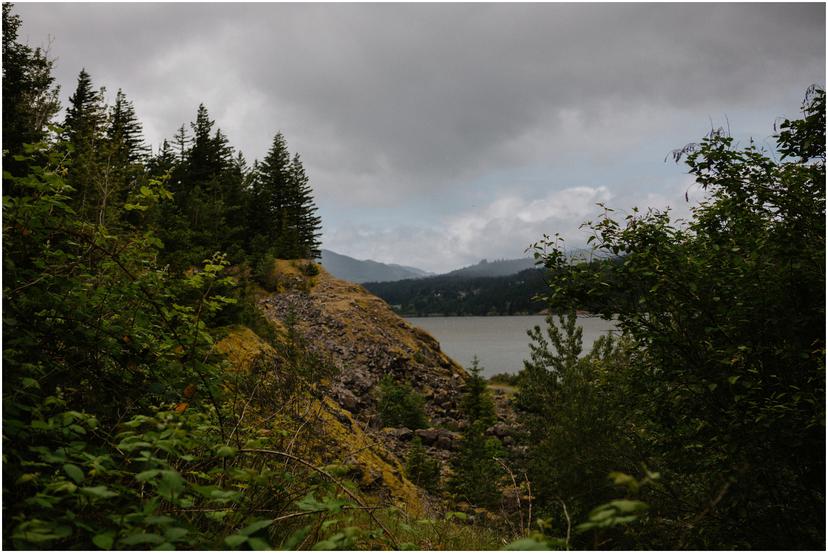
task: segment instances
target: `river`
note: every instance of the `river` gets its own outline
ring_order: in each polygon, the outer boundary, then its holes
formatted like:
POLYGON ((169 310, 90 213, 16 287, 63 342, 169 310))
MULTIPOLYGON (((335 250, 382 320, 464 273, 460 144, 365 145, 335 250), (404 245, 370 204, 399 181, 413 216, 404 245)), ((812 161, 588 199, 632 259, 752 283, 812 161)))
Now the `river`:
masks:
MULTIPOLYGON (((406 317, 408 322, 429 332, 439 341, 444 352, 465 367, 469 367, 473 357, 477 355, 485 377, 499 373, 517 373, 523 366, 523 360, 530 357, 528 330, 537 325, 545 328, 545 316, 466 316, 464 317, 406 317)), ((583 340, 584 352, 588 352, 596 339, 616 327, 613 323, 596 317, 579 317, 577 322, 583 329, 583 340)))

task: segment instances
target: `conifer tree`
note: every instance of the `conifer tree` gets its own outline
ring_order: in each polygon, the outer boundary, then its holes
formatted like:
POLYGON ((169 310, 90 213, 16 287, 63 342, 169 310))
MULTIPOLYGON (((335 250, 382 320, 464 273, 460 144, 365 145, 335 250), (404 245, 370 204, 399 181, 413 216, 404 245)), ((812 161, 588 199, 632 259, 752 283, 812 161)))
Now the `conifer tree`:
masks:
POLYGON ((498 485, 502 472, 496 459, 505 455, 501 442, 495 437, 487 437, 486 430, 496 420, 493 400, 487 390, 485 380, 481 375, 481 371, 476 356, 469 370, 471 374, 465 384, 464 396, 461 401, 461 408, 466 424, 460 449, 452 460, 453 475, 449 484, 450 489, 456 494, 457 498, 473 505, 490 508, 496 506, 500 498, 498 485))
POLYGON ((67 180, 78 191, 76 208, 82 218, 90 222, 103 223, 105 207, 109 198, 108 183, 102 160, 104 156, 101 148, 105 135, 107 116, 104 100, 104 89, 94 90, 90 75, 83 68, 79 74, 76 90, 70 98, 63 127, 66 139, 71 147, 71 163, 67 180))
POLYGON ((315 259, 321 257, 320 240, 321 219, 317 214, 317 208, 314 203, 310 184, 298 153, 293 156, 291 167, 292 187, 295 198, 291 210, 295 215, 299 246, 297 253, 298 257, 315 259))
POLYGON ((119 162, 125 165, 134 164, 142 160, 146 156, 147 148, 144 142, 142 126, 136 115, 132 102, 128 100, 122 90, 118 89, 114 104, 110 110, 109 127, 107 131, 107 136, 114 145, 114 150, 119 162))
POLYGON ((173 138, 175 144, 178 157, 178 161, 182 162, 185 160, 191 139, 188 135, 184 124, 182 124, 177 131, 173 138))
POLYGON ((160 178, 170 174, 177 163, 179 159, 173 150, 168 140, 164 139, 157 152, 148 159, 147 166, 148 171, 154 178, 160 178))
POLYGON ((418 435, 412 441, 411 448, 407 457, 405 469, 407 477, 415 484, 429 490, 435 490, 439 483, 440 472, 437 460, 429 456, 422 444, 421 438, 418 435))
MULTIPOLYGON (((23 144, 37 143, 45 138, 47 125, 59 110, 58 87, 53 85, 54 81, 51 71, 53 63, 40 48, 34 49, 17 41, 17 37, 21 20, 19 16, 12 13, 12 4, 4 3, 2 14, 2 116, 3 169, 11 174, 22 174, 26 163, 13 158, 23 152, 23 144)), ((10 192, 7 185, 4 177, 4 193, 10 192)))
POLYGON ((175 198, 172 206, 166 208, 163 218, 162 238, 167 246, 167 261, 177 268, 199 263, 217 251, 232 251, 231 260, 238 261, 241 255, 241 245, 244 241, 244 208, 246 204, 245 175, 240 172, 234 162, 234 151, 225 135, 219 130, 213 131, 216 122, 211 119, 204 104, 199 104, 195 121, 190 124, 192 139, 188 138, 185 128, 180 127, 174 139, 181 161, 172 165, 170 188, 175 198))
POLYGON ((268 254, 282 258, 314 258, 319 256, 319 236, 320 220, 316 213, 308 178, 298 154, 291 158, 282 132, 275 136, 270 150, 264 160, 256 166, 252 179, 248 217, 251 252, 260 255, 268 254))

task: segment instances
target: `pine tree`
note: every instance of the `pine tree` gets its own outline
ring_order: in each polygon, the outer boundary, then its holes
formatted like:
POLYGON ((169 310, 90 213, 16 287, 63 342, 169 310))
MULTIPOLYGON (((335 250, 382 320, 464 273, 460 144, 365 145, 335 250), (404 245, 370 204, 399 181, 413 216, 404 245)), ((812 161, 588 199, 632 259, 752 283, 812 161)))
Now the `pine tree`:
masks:
POLYGON ((506 454, 498 438, 486 436, 486 430, 496 420, 493 400, 487 390, 485 380, 481 375, 481 371, 476 356, 470 368, 470 375, 465 384, 461 407, 466 425, 463 432, 463 439, 460 449, 452 459, 453 475, 449 483, 450 489, 456 494, 457 498, 473 505, 490 508, 497 505, 501 496, 498 485, 502 472, 496 460, 506 454))
POLYGON ((187 133, 185 125, 183 123, 177 131, 173 138, 178 154, 178 161, 183 162, 186 158, 191 140, 187 133))
MULTIPOLYGON (((33 49, 16 41, 21 21, 20 17, 12 13, 12 4, 4 3, 2 14, 2 114, 3 170, 13 174, 24 174, 26 162, 14 159, 16 155, 23 153, 23 144, 37 143, 45 138, 47 125, 60 109, 58 97, 58 87, 53 86, 54 79, 51 73, 53 63, 40 48, 33 49)), ((4 176, 4 193, 11 192, 4 176)))
POLYGON ((104 89, 94 90, 90 75, 83 68, 79 75, 75 92, 70 98, 70 102, 63 126, 66 140, 71 146, 71 161, 67 181, 77 190, 76 209, 82 218, 88 221, 103 224, 105 208, 110 196, 108 174, 102 158, 106 157, 101 148, 105 135, 107 116, 104 100, 104 89))
POLYGON ((320 219, 317 215, 308 178, 298 154, 291 158, 284 136, 281 132, 275 136, 270 150, 264 160, 255 166, 251 186, 248 214, 250 248, 253 253, 259 255, 267 254, 282 258, 315 258, 320 255, 319 246, 320 219))
POLYGON ((317 208, 314 203, 310 184, 299 155, 297 152, 294 156, 291 166, 292 186, 296 194, 295 203, 290 209, 295 213, 299 246, 297 253, 298 257, 314 259, 321 257, 320 242, 321 219, 317 214, 317 208))
POLYGON ((239 261, 242 256, 241 250, 244 240, 244 209, 247 204, 245 185, 246 176, 238 168, 234 159, 234 151, 225 135, 219 130, 213 131, 216 122, 211 119, 204 104, 199 104, 195 121, 190 124, 192 139, 188 138, 185 128, 181 127, 174 138, 181 162, 173 164, 169 187, 174 195, 174 204, 166 208, 163 217, 162 239, 167 246, 165 254, 168 262, 178 269, 199 263, 217 251, 230 251, 232 261, 239 261))
POLYGON ((132 102, 128 100, 122 90, 118 88, 114 105, 110 108, 109 127, 107 131, 107 137, 115 145, 114 149, 119 162, 125 165, 137 163, 145 158, 148 149, 144 143, 142 126, 136 115, 132 102))
POLYGON ((162 143, 157 152, 148 159, 147 166, 148 172, 155 178, 161 178, 170 174, 177 163, 178 159, 169 142, 165 138, 162 143))
POLYGON ((419 486, 428 490, 432 490, 436 489, 439 483, 440 470, 437 460, 429 456, 423 445, 420 437, 416 436, 412 441, 411 448, 407 457, 405 469, 406 475, 414 484, 419 486))

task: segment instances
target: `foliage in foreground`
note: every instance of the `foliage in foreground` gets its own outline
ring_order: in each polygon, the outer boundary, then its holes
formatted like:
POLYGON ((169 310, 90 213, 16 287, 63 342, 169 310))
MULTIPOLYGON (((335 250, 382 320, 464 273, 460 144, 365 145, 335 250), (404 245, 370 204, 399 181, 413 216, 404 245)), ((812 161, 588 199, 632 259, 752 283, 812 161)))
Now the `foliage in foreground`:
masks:
POLYGON ((550 305, 562 311, 587 304, 616 319, 625 343, 600 355, 576 361, 576 331, 564 323, 565 333, 550 334, 555 350, 551 358, 538 330, 532 336, 539 345, 524 375, 523 404, 534 446, 530 448, 530 477, 538 484, 539 508, 551 513, 559 500, 575 507, 577 516, 587 508, 582 499, 600 495, 607 470, 658 470, 662 479, 647 489, 645 499, 651 507, 646 524, 608 541, 603 547, 821 549, 825 541, 825 92, 813 87, 806 96, 802 119, 782 122, 777 138, 779 161, 751 144, 740 149, 720 130, 676 153, 676 158, 686 157, 690 172, 708 195, 685 224, 672 223, 668 213, 651 210, 618 221, 610 208, 599 221, 588 223, 593 246, 605 256, 623 256, 600 271, 567 262, 560 240, 539 243, 537 255, 551 271, 550 305), (541 423, 545 402, 554 423, 541 423), (541 462, 546 453, 556 462, 541 462))

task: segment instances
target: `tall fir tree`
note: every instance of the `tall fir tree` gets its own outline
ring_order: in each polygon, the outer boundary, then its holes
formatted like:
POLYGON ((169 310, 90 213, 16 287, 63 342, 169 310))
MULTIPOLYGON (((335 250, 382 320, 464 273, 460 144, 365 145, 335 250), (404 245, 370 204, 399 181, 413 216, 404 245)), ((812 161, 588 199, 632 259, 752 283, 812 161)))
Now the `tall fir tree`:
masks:
POLYGON ((291 167, 292 185, 295 196, 291 211, 295 214, 297 231, 299 241, 297 251, 298 257, 315 259, 321 257, 320 241, 321 219, 317 214, 317 208, 314 202, 311 187, 299 154, 293 156, 291 167))
POLYGON ((279 132, 275 135, 271 148, 264 160, 255 167, 252 180, 248 213, 250 248, 254 254, 262 255, 267 254, 282 258, 315 258, 320 255, 319 244, 320 219, 317 215, 308 178, 298 153, 291 158, 283 133, 279 132))
POLYGON ((105 155, 101 147, 105 137, 107 118, 106 106, 104 102, 104 89, 94 90, 90 75, 83 68, 79 75, 75 93, 70 97, 63 128, 65 138, 71 147, 71 163, 69 167, 68 178, 69 184, 77 190, 76 201, 76 210, 82 218, 90 222, 103 223, 105 208, 109 199, 108 175, 103 159, 105 155))
POLYGON ((247 203, 245 184, 246 175, 239 171, 234 158, 234 150, 221 130, 212 131, 216 122, 210 118, 207 108, 202 104, 198 107, 195 121, 190 124, 192 138, 188 138, 185 128, 181 127, 174 138, 180 159, 180 163, 172 163, 169 187, 175 198, 173 205, 166 207, 163 215, 162 237, 167 247, 167 261, 177 268, 183 268, 200 262, 217 251, 230 251, 232 261, 238 261, 243 257, 244 229, 244 210, 247 203))
POLYGON ((118 89, 114 103, 110 110, 109 126, 107 130, 107 137, 115 145, 114 152, 119 162, 125 165, 130 164, 136 164, 144 159, 147 154, 147 148, 144 142, 142 126, 136 115, 132 102, 128 100, 122 90, 118 89))
MULTIPOLYGON (((24 174, 27 162, 14 158, 23 153, 23 144, 31 144, 39 142, 46 137, 48 125, 59 110, 58 87, 54 86, 54 79, 51 73, 53 63, 41 48, 34 49, 17 41, 21 18, 12 12, 12 4, 4 3, 2 9, 2 120, 3 170, 13 175, 24 174)), ((4 193, 14 193, 4 177, 4 193)))

